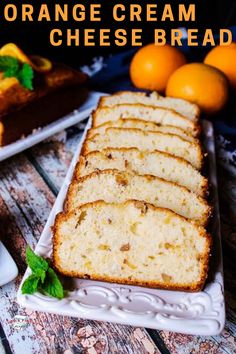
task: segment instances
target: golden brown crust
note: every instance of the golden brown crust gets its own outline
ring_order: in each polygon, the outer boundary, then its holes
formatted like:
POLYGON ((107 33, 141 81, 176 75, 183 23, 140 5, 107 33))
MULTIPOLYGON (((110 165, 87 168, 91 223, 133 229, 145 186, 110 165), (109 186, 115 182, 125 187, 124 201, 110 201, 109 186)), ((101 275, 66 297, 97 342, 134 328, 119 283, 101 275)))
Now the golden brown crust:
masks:
MULTIPOLYGON (((194 121, 198 121, 200 117, 201 112, 199 107, 198 105, 183 99, 166 96, 167 97, 162 96, 157 92, 156 92, 158 96, 158 100, 169 99, 167 98, 176 99, 182 101, 186 104, 191 104, 191 105, 195 111, 195 117, 194 121)), ((106 101, 106 96, 102 96, 104 97, 101 97, 98 104, 98 108, 105 107, 106 107, 106 104, 104 104, 104 101, 106 101)), ((117 91, 117 92, 112 94, 112 96, 117 96, 132 93, 129 91, 117 91)), ((142 97, 148 97, 151 95, 143 92, 131 92, 139 95, 142 97)))
MULTIPOLYGON (((69 211, 73 209, 72 208, 71 202, 73 199, 74 187, 80 183, 80 184, 96 176, 105 175, 115 174, 120 175, 126 175, 130 177, 132 177, 132 175, 127 172, 122 172, 115 169, 104 169, 106 170, 99 171, 95 171, 78 179, 74 176, 70 184, 64 204, 65 211, 69 211)), ((201 224, 202 226, 206 226, 212 213, 212 209, 211 207, 205 199, 200 196, 195 195, 199 201, 199 203, 202 203, 206 209, 206 211, 202 216, 201 220, 197 221, 198 220, 194 220, 197 224, 201 224)), ((163 182, 170 185, 175 186, 182 190, 183 193, 188 193, 190 197, 193 192, 189 191, 186 187, 178 185, 177 183, 165 180, 165 179, 151 175, 146 174, 144 175, 139 175, 141 176, 147 180, 151 181, 155 180, 156 181, 163 182)))
POLYGON ((36 82, 34 90, 30 91, 26 89, 16 80, 15 84, 9 87, 9 89, 0 94, 0 116, 6 115, 17 109, 19 109, 23 106, 44 96, 59 89, 75 85, 79 86, 84 85, 87 80, 87 75, 81 72, 75 70, 63 64, 55 64, 54 62, 53 68, 49 73, 36 77, 36 82))
POLYGON ((88 137, 90 133, 89 134, 90 129, 88 129, 86 133, 86 134, 82 147, 80 152, 80 156, 82 156, 86 155, 87 147, 87 141, 90 140, 92 140, 88 138, 88 137))
MULTIPOLYGON (((87 278, 95 280, 124 284, 154 288, 157 288, 169 290, 184 291, 195 292, 200 291, 203 287, 207 278, 209 263, 209 259, 212 243, 212 239, 211 235, 206 232, 202 227, 192 223, 199 231, 199 235, 207 240, 207 245, 203 259, 204 260, 201 272, 200 280, 196 283, 192 283, 191 285, 179 284, 165 284, 158 282, 153 281, 145 282, 141 281, 137 279, 123 279, 111 277, 104 277, 94 273, 91 277, 83 273, 68 271, 60 267, 60 261, 57 252, 60 245, 60 238, 58 234, 60 223, 65 220, 69 219, 71 215, 76 214, 77 211, 86 209, 92 206, 111 204, 113 203, 106 203, 100 200, 94 202, 85 204, 74 210, 66 214, 62 212, 57 215, 55 221, 54 227, 52 228, 53 236, 53 260, 54 268, 60 273, 68 277, 87 278)), ((163 208, 159 208, 147 203, 135 200, 129 200, 120 206, 122 209, 122 205, 133 204, 138 204, 139 209, 141 205, 146 206, 151 209, 164 211, 172 215, 174 214, 179 217, 179 218, 189 222, 190 221, 182 216, 178 215, 171 211, 163 208)))
MULTIPOLYGON (((107 96, 102 96, 99 100, 97 108, 106 107, 108 107, 104 104, 104 100, 105 101, 107 96)), ((117 96, 125 94, 130 94, 130 91, 118 91, 114 93, 113 92, 112 96, 117 96)), ((142 92, 135 92, 135 94, 140 95, 138 96, 145 97, 146 95, 146 93, 142 92)), ((134 93, 133 91, 132 93, 134 93)))
MULTIPOLYGON (((126 121, 134 123, 140 123, 149 125, 150 129, 144 131, 157 131, 152 129, 152 128, 159 127, 174 128, 180 131, 178 132, 184 134, 190 138, 190 137, 196 141, 196 143, 199 143, 199 139, 191 136, 191 135, 182 128, 171 125, 164 125, 150 121, 134 118, 128 118, 126 119, 120 118, 116 121, 108 121, 96 127, 90 129, 89 132, 88 138, 90 138, 95 135, 99 133, 100 132, 96 133, 96 132, 99 128, 108 127, 106 128, 112 127, 116 127, 115 124, 117 122, 126 122, 126 121)), ((127 129, 130 127, 126 127, 120 126, 120 128, 127 129)), ((179 135, 174 133, 169 133, 172 134, 176 135, 180 136, 179 135)), ((182 139, 186 140, 183 136, 182 139)), ((136 129, 140 129, 142 128, 138 128, 136 129)))
POLYGON ((73 176, 71 182, 67 191, 67 193, 63 204, 63 208, 65 212, 67 212, 71 210, 70 204, 71 198, 72 200, 74 185, 76 184, 77 180, 75 176, 73 176))
MULTIPOLYGON (((128 132, 126 131, 134 132, 134 131, 138 132, 143 135, 147 135, 149 133, 156 134, 156 136, 164 136, 168 137, 169 136, 173 136, 181 141, 185 141, 184 142, 189 144, 189 147, 195 147, 197 150, 197 159, 199 163, 198 170, 201 170, 203 163, 204 156, 200 142, 193 142, 187 141, 179 136, 174 134, 169 133, 165 133, 153 131, 143 131, 142 129, 134 128, 128 128, 112 127, 108 127, 105 132, 114 131, 121 131, 128 132)), ((81 151, 81 154, 84 155, 88 154, 90 152, 88 146, 88 141, 95 140, 97 136, 101 135, 99 134, 94 134, 92 138, 88 138, 88 137, 90 133, 88 130, 86 138, 81 151)))
MULTIPOLYGON (((75 175, 77 179, 81 177, 81 171, 85 166, 86 168, 86 163, 90 156, 94 156, 102 154, 109 154, 113 152, 119 151, 123 152, 130 151, 135 151, 139 152, 141 151, 137 148, 131 148, 122 147, 118 148, 106 148, 101 151, 92 151, 85 155, 85 156, 81 155, 77 164, 75 168, 75 175)), ((169 158, 174 159, 184 166, 192 168, 194 168, 189 162, 180 157, 175 156, 168 153, 157 150, 153 150, 155 151, 148 152, 146 153, 153 154, 157 153, 169 158)), ((208 180, 206 177, 202 176, 202 183, 200 187, 201 191, 200 195, 203 197, 207 196, 209 192, 209 187, 208 180)))
POLYGON ((52 70, 48 73, 43 75, 37 74, 34 81, 34 90, 31 91, 21 86, 17 79, 13 78, 8 78, 1 80, 1 88, 5 80, 13 80, 9 88, 1 89, 0 98, 0 123, 3 127, 0 140, 0 146, 7 145, 32 133, 33 130, 40 128, 64 116, 80 106, 86 99, 88 94, 88 90, 85 84, 88 77, 84 74, 61 64, 54 64, 52 70))
MULTIPOLYGON (((187 132, 192 135, 192 136, 197 137, 200 135, 201 131, 201 127, 199 123, 194 121, 189 120, 179 113, 178 113, 172 109, 161 107, 149 105, 145 105, 138 103, 136 104, 125 104, 125 106, 127 106, 134 107, 132 106, 143 108, 147 108, 149 107, 154 110, 168 111, 172 113, 176 118, 176 120, 181 119, 181 120, 186 122, 186 132, 187 132)), ((97 117, 101 110, 105 110, 114 109, 114 106, 113 108, 109 107, 101 107, 103 108, 98 108, 94 111, 92 113, 92 128, 93 128, 98 126, 102 124, 97 121, 98 117, 97 117)), ((117 104, 115 107, 119 108, 120 106, 124 106, 121 104, 117 104)), ((136 117, 121 117, 124 118, 135 118, 139 119, 136 117)), ((121 118, 120 116, 118 119, 121 118)))

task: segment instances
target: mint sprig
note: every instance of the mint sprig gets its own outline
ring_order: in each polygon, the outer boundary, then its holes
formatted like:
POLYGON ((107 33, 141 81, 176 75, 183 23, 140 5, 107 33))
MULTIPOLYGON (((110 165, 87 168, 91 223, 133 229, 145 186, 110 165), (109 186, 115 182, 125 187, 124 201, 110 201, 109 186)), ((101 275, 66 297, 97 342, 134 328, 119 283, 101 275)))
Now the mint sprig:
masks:
POLYGON ((41 277, 41 281, 44 282, 46 274, 46 270, 47 271, 49 266, 47 261, 43 258, 37 255, 33 252, 29 246, 27 246, 26 253, 26 261, 28 265, 32 271, 32 273, 37 275, 40 279, 41 277))
POLYGON ((35 254, 29 246, 27 246, 26 251, 26 261, 32 272, 32 273, 24 282, 22 286, 22 294, 32 294, 38 291, 59 299, 62 299, 64 296, 64 292, 63 287, 57 275, 53 269, 49 265, 48 261, 42 257, 35 254))
POLYGON ((31 274, 24 282, 22 286, 22 293, 25 294, 32 294, 36 292, 37 290, 40 278, 36 275, 35 274, 31 274))
POLYGON ((55 297, 61 299, 64 297, 64 291, 62 285, 55 272, 52 268, 49 267, 47 273, 47 275, 44 282, 42 284, 42 290, 47 294, 53 297, 55 297))
POLYGON ((0 56, 0 71, 6 72, 11 69, 13 73, 14 72, 17 72, 19 68, 19 62, 16 58, 9 56, 0 56))
POLYGON ((22 86, 29 90, 33 90, 33 83, 34 73, 32 67, 27 63, 25 63, 21 64, 16 58, 9 56, 0 56, 0 69, 4 74, 4 78, 14 77, 17 78, 22 86))
POLYGON ((21 66, 23 67, 18 71, 17 76, 17 78, 23 87, 27 88, 29 90, 33 90, 33 81, 34 73, 32 68, 29 64, 25 63, 21 66))

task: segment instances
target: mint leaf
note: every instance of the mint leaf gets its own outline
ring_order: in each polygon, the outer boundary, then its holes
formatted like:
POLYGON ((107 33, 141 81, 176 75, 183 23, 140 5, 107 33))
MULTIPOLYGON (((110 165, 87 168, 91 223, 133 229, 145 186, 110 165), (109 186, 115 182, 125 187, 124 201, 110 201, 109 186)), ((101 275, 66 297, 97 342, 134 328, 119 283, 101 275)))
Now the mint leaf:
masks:
POLYGON ((0 56, 0 71, 6 72, 7 71, 11 70, 13 72, 17 72, 19 68, 19 63, 17 59, 13 57, 9 56, 0 56))
POLYGON ((19 62, 16 58, 9 56, 0 56, 0 69, 3 73, 4 78, 9 77, 13 77, 17 78, 22 86, 29 90, 33 90, 33 83, 34 73, 32 67, 27 63, 23 63, 21 66, 19 62))
POLYGON ((9 67, 4 73, 4 78, 15 77, 17 76, 18 68, 13 67, 9 67))
POLYGON ((26 251, 26 261, 28 265, 32 271, 36 275, 40 277, 42 282, 44 282, 46 274, 46 272, 49 266, 47 261, 42 257, 39 256, 35 254, 29 246, 27 246, 26 251))
POLYGON ((22 286, 22 293, 25 294, 32 294, 36 292, 37 290, 40 279, 41 278, 34 274, 31 274, 24 282, 22 286))
POLYGON ((63 287, 57 275, 51 267, 49 267, 49 263, 42 257, 35 254, 29 246, 27 246, 26 253, 26 259, 28 266, 32 269, 32 273, 24 282, 22 286, 22 294, 32 294, 37 291, 40 291, 49 295, 56 298, 61 299, 64 297, 64 292, 63 287))
POLYGON ((62 299, 64 296, 64 291, 61 283, 58 277, 52 268, 49 267, 47 272, 46 277, 44 282, 41 286, 43 291, 47 294, 53 297, 55 297, 59 299, 62 299))
POLYGON ((22 86, 29 90, 33 90, 33 81, 34 73, 32 68, 29 64, 25 63, 24 63, 21 69, 20 69, 16 75, 17 79, 18 79, 22 86))

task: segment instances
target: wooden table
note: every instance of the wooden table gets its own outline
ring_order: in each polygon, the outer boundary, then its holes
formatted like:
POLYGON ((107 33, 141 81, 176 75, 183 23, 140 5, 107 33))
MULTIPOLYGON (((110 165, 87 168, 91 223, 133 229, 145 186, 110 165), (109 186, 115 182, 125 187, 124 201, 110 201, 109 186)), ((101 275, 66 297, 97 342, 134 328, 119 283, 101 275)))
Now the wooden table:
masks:
POLYGON ((131 354, 160 353, 236 353, 236 345, 235 340, 236 328, 235 324, 236 320, 235 305, 231 291, 235 291, 235 284, 232 280, 235 275, 235 262, 231 263, 230 258, 225 259, 227 298, 227 312, 228 318, 224 331, 220 336, 212 337, 200 337, 146 329, 101 322, 65 317, 30 311, 20 307, 16 301, 16 292, 23 274, 26 268, 25 259, 25 249, 27 244, 34 248, 39 238, 66 173, 75 149, 81 136, 84 125, 80 124, 61 133, 49 141, 44 142, 18 155, 0 163, 0 221, 1 239, 17 263, 19 270, 19 275, 16 280, 0 288, 1 302, 0 300, 1 336, 0 353, 4 352, 20 354, 68 353, 115 353, 120 354, 127 353, 131 354), (17 315, 26 316, 26 326, 19 328, 15 325, 17 321, 17 315))

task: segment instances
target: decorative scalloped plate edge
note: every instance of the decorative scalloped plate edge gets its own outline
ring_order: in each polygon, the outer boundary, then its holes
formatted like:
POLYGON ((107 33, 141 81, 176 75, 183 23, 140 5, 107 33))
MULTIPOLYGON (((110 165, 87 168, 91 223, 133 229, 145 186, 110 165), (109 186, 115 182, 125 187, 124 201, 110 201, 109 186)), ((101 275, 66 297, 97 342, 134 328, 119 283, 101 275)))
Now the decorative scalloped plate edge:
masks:
MULTIPOLYGON (((17 301, 23 306, 34 310, 89 319, 112 322, 135 326, 139 326, 196 335, 217 335, 223 330, 225 321, 225 312, 223 278, 218 199, 213 126, 209 121, 203 121, 204 144, 208 155, 209 163, 209 178, 212 190, 212 200, 214 207, 214 213, 212 223, 212 231, 215 247, 213 255, 215 259, 215 273, 212 278, 201 292, 195 293, 178 292, 107 283, 89 280, 73 279, 75 290, 68 293, 67 297, 62 300, 51 298, 38 293, 31 295, 21 295, 21 285, 17 294, 17 301)), ((56 214, 62 210, 65 197, 87 130, 91 125, 91 119, 88 124, 72 161, 66 177, 44 229, 36 248, 36 252, 40 255, 50 257, 52 250, 52 237, 50 228, 54 221, 56 214)), ((22 281, 29 275, 31 270, 27 269, 22 281)))

